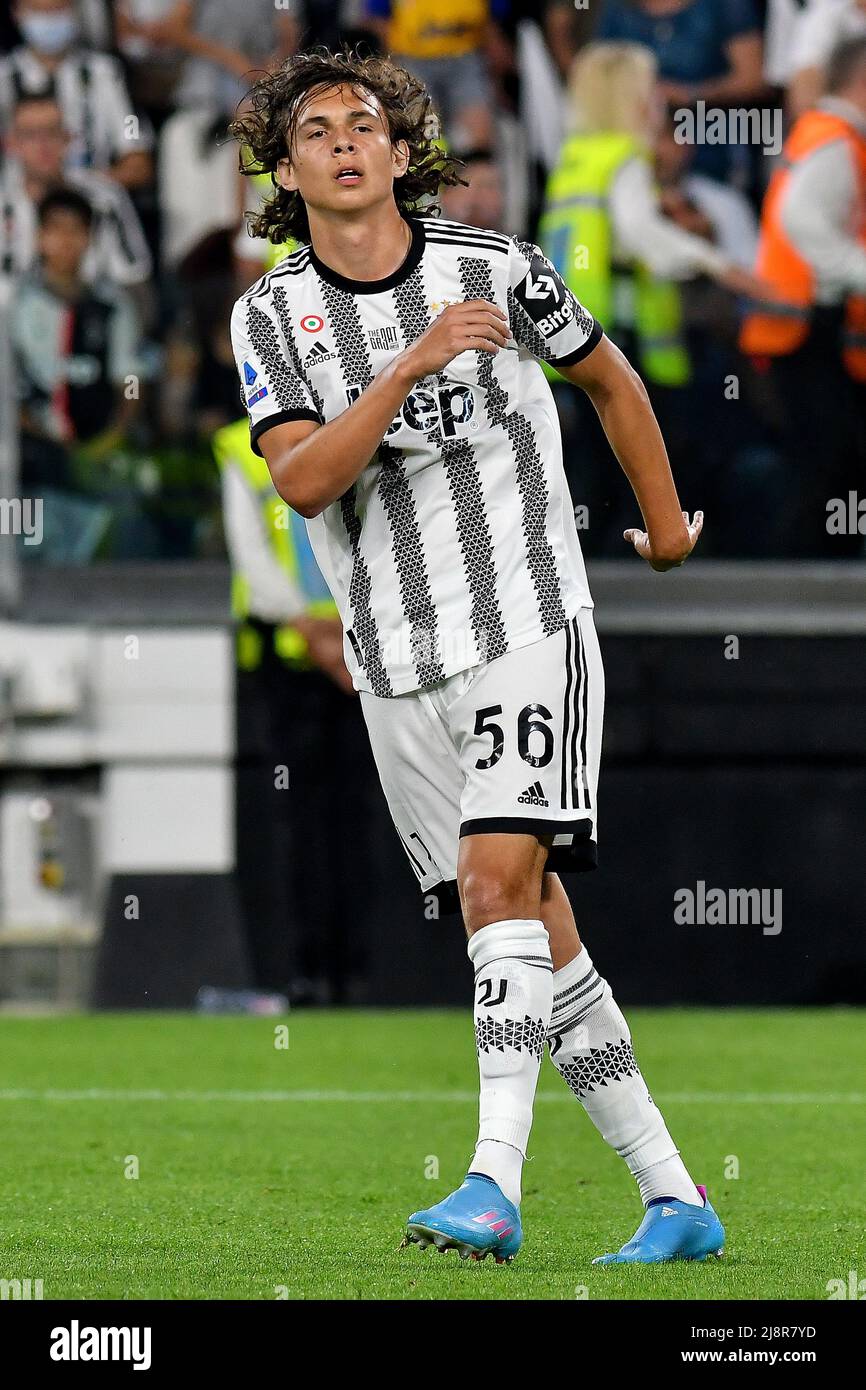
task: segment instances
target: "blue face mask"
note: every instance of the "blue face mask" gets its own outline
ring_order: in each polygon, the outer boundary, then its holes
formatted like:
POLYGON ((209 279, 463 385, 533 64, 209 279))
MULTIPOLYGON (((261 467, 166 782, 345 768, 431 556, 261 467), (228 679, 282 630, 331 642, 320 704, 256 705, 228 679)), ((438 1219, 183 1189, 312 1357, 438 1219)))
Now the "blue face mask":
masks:
POLYGON ((24 12, 18 20, 18 26, 26 44, 37 51, 52 56, 62 52, 72 44, 78 33, 78 25, 73 9, 50 13, 34 12, 24 12))

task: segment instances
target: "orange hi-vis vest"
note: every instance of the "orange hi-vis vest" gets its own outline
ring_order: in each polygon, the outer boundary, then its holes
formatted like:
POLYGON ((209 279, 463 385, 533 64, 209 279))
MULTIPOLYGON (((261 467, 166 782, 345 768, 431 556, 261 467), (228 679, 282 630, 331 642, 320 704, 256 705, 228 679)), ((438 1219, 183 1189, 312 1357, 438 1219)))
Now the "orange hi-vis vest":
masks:
MULTIPOLYGON (((739 346, 747 356, 786 356, 801 347, 809 334, 811 310, 815 302, 815 279, 813 270, 791 243, 781 222, 781 204, 793 167, 812 152, 829 143, 843 138, 847 143, 857 172, 858 194, 855 235, 866 248, 866 138, 840 116, 817 108, 798 118, 784 146, 781 165, 772 176, 763 204, 758 255, 755 273, 773 286, 780 300, 755 302, 742 327, 739 346)), ((843 357, 847 371, 858 381, 866 381, 866 295, 852 295, 846 300, 843 357)))

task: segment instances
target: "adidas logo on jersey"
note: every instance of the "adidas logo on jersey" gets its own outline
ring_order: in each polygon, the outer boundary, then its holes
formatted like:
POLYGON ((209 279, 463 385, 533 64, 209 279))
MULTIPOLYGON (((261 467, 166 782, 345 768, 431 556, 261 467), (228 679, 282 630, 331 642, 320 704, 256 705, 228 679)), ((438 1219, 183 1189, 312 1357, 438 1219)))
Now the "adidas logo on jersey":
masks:
POLYGON ((545 807, 549 806, 549 801, 544 798, 544 792, 540 782, 537 782, 525 790, 523 794, 518 797, 518 803, 545 807))
POLYGON ((328 350, 326 346, 317 340, 310 351, 304 359, 304 366, 310 366, 335 359, 336 355, 334 352, 328 350))

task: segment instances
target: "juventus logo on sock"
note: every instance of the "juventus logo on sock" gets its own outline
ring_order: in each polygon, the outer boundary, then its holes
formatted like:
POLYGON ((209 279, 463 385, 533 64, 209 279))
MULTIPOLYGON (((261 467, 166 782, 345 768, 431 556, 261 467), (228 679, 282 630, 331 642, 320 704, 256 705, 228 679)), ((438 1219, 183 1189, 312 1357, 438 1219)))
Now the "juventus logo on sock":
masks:
POLYGON ((481 992, 478 998, 478 1004, 489 1008, 505 1002, 508 981, 502 978, 497 982, 498 988, 495 999, 493 996, 494 982, 491 978, 480 981, 481 992))

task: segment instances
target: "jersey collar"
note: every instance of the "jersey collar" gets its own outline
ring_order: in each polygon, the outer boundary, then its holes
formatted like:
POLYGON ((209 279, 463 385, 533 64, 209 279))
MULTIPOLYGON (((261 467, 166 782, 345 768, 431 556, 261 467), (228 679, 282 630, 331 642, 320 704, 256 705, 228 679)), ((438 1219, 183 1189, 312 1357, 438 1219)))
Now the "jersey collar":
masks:
POLYGON ((310 262, 320 278, 335 287, 352 294, 375 294, 392 289, 408 278, 420 263, 425 245, 425 234, 422 220, 412 217, 404 217, 411 229, 412 237, 411 243, 403 263, 390 276, 377 280, 356 280, 343 276, 320 260, 311 244, 310 251, 310 262))

